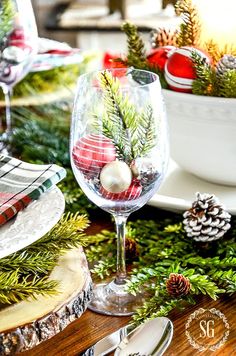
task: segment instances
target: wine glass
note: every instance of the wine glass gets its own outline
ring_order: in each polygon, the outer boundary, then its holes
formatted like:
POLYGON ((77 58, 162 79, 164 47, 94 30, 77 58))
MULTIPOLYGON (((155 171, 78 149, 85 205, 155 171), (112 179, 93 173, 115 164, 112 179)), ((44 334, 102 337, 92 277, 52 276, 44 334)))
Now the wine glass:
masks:
POLYGON ((130 295, 126 290, 127 277, 125 259, 125 227, 127 218, 130 214, 144 205, 156 192, 164 177, 167 167, 169 152, 166 116, 158 75, 148 71, 122 68, 89 73, 79 76, 71 123, 70 148, 71 163, 73 171, 78 183, 89 199, 102 209, 112 214, 115 221, 117 233, 117 270, 116 277, 110 283, 94 285, 94 295, 89 307, 93 311, 109 315, 131 315, 143 301, 143 295, 136 296, 130 295))
POLYGON ((19 81, 28 73, 34 57, 37 51, 37 29, 33 11, 30 0, 2 0, 0 4, 0 86, 3 91, 5 99, 5 121, 3 118, 0 122, 1 131, 5 131, 1 139, 7 138, 11 131, 11 122, 10 99, 13 87, 19 81))

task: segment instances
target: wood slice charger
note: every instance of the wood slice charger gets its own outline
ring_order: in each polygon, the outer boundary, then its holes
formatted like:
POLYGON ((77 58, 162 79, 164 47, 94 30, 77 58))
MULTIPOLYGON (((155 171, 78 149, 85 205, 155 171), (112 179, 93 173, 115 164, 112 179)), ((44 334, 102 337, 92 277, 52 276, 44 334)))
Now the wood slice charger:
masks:
POLYGON ((26 351, 32 348, 63 330, 69 323, 80 317, 87 307, 92 295, 92 282, 85 255, 82 248, 70 250, 58 260, 58 264, 50 274, 49 279, 55 280, 59 281, 58 292, 55 296, 40 296, 35 299, 31 299, 8 306, 0 306, 0 355, 13 355, 18 352, 26 351))

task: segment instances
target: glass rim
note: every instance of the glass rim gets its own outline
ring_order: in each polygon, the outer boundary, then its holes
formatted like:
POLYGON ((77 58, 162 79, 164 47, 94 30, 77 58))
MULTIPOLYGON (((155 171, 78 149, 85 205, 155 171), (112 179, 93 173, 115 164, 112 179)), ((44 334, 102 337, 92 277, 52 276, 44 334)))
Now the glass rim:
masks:
POLYGON ((129 67, 126 67, 122 68, 114 68, 100 69, 87 72, 80 75, 79 76, 77 82, 77 86, 79 82, 79 80, 84 78, 87 77, 92 76, 96 74, 101 73, 105 71, 114 72, 121 72, 125 70, 126 71, 124 76, 126 76, 132 72, 138 72, 147 73, 153 76, 154 80, 149 83, 143 84, 138 83, 137 87, 142 87, 149 86, 157 82, 160 86, 160 79, 159 75, 151 71, 146 70, 142 69, 135 68, 129 67))

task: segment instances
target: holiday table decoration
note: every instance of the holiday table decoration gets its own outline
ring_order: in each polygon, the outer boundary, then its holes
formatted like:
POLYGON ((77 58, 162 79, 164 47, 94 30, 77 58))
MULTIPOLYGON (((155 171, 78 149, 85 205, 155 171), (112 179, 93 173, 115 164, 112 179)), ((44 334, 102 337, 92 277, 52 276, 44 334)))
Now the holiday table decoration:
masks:
MULTIPOLYGON (((136 311, 133 320, 137 324, 149 318, 168 315, 173 309, 181 307, 181 310, 199 301, 199 297, 205 294, 214 300, 224 294, 231 295, 236 292, 236 265, 235 261, 236 245, 236 227, 235 215, 231 219, 231 229, 219 240, 209 257, 202 257, 200 250, 196 248, 196 242, 187 236, 182 224, 183 216, 160 211, 155 212, 150 220, 150 211, 146 206, 147 220, 143 217, 145 210, 139 215, 143 218, 128 223, 126 235, 126 249, 127 261, 130 265, 130 273, 131 281, 128 287, 131 293, 146 292, 148 296, 144 305, 136 311), (190 285, 189 293, 177 298, 169 294, 166 287, 166 283, 172 273, 180 275, 178 279, 188 278, 190 285)), ((89 212, 91 220, 98 216, 98 211, 94 212, 95 208, 86 198, 79 189, 71 173, 68 149, 69 111, 68 107, 59 103, 53 103, 35 108, 12 108, 16 125, 13 133, 15 154, 21 155, 23 160, 40 163, 54 162, 67 168, 67 177, 60 183, 60 187, 65 193, 67 211, 89 212), (45 120, 45 112, 48 116, 48 120, 45 120)), ((98 279, 103 279, 112 274, 116 268, 116 237, 114 231, 102 230, 82 238, 76 234, 72 234, 74 240, 77 236, 80 242, 88 245, 85 249, 87 258, 92 267, 92 272, 98 279)), ((54 265, 54 254, 68 242, 68 232, 73 228, 78 229, 74 221, 66 221, 61 235, 56 234, 55 240, 50 240, 55 234, 55 229, 46 244, 37 245, 40 253, 33 254, 29 251, 23 255, 29 268, 48 268, 52 269, 54 265), (61 237, 66 233, 66 239, 61 237), (48 251, 42 250, 48 246, 48 251)), ((0 259, 1 270, 10 268, 12 273, 22 262, 22 254, 13 254, 10 259, 0 259)), ((24 290, 27 296, 35 289, 40 294, 47 287, 47 291, 51 290, 51 285, 45 283, 46 281, 33 286, 25 285, 24 290)), ((107 219, 104 214, 101 219, 107 219)), ((7 282, 4 288, 8 288, 7 282)), ((1 295, 5 295, 5 291, 1 295)))
POLYGON ((70 140, 71 162, 73 172, 80 186, 91 200, 102 209, 112 214, 116 223, 117 235, 117 276, 106 284, 95 284, 93 298, 89 306, 93 311, 108 315, 131 315, 142 301, 142 297, 130 295, 125 289, 126 279, 125 254, 125 226, 127 218, 130 214, 144 205, 158 188, 165 174, 168 160, 168 147, 166 119, 162 96, 157 92, 161 89, 158 77, 154 74, 146 71, 123 68, 115 68, 86 74, 80 77, 78 82, 72 117, 70 140))
MULTIPOLYGON (((181 16, 182 21, 178 29, 171 31, 159 28, 151 33, 151 41, 153 49, 149 54, 145 49, 145 45, 135 26, 127 22, 123 27, 123 31, 127 34, 128 53, 117 60, 128 66, 149 70, 158 74, 160 78, 170 123, 170 152, 173 159, 184 169, 204 179, 214 183, 226 185, 236 185, 236 170, 234 153, 236 149, 236 142, 234 138, 236 134, 236 128, 234 119, 236 106, 236 41, 233 29, 235 25, 230 14, 228 26, 221 24, 218 29, 222 29, 222 33, 232 25, 232 34, 225 34, 224 46, 222 46, 222 37, 219 32, 210 31, 209 26, 213 24, 210 18, 221 23, 220 11, 214 15, 214 8, 219 9, 219 5, 211 2, 211 6, 204 7, 202 1, 180 0, 176 3, 177 14, 181 16), (167 46, 172 46, 175 48, 166 53, 167 46), (202 15, 208 9, 208 17, 202 15), (208 28, 212 38, 207 35, 208 28), (210 9, 213 15, 210 16, 210 9), (216 42, 221 38, 220 43, 216 42)), ((230 9, 234 6, 233 1, 229 0, 230 9)), ((222 6, 222 11, 225 15, 227 7, 222 6)), ((225 16, 221 16, 226 20, 225 16)))

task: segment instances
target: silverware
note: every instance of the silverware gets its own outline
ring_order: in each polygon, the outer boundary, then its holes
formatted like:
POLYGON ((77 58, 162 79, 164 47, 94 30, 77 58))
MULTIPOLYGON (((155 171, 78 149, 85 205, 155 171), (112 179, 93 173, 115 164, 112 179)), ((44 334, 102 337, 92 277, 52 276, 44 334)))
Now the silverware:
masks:
POLYGON ((164 317, 160 317, 146 322, 142 324, 129 333, 121 342, 117 348, 115 352, 114 356, 126 356, 130 355, 149 356, 161 356, 165 351, 169 345, 172 339, 173 335, 173 324, 169 319, 164 317))
POLYGON ((131 325, 123 327, 99 341, 91 348, 85 352, 82 356, 104 356, 109 354, 110 352, 115 351, 115 356, 139 355, 140 356, 161 356, 170 344, 173 334, 173 324, 167 317, 160 317, 148 321, 135 328, 131 325))

